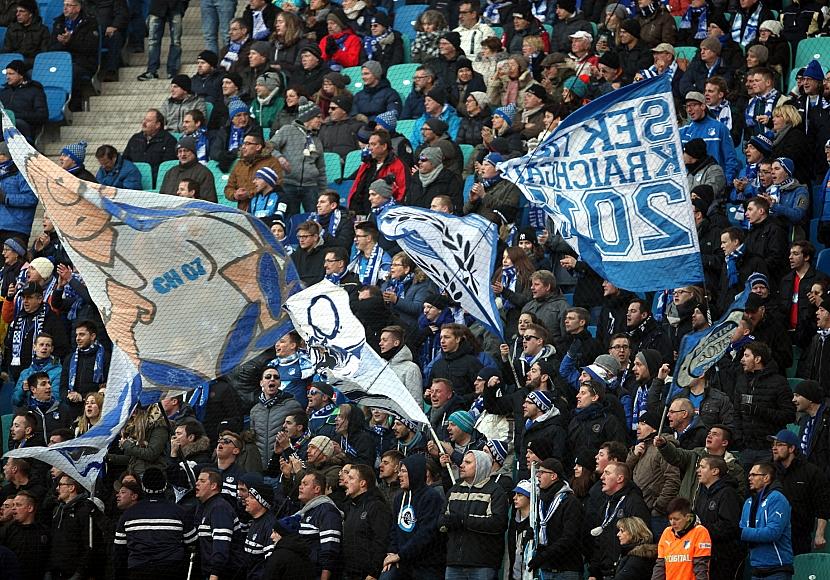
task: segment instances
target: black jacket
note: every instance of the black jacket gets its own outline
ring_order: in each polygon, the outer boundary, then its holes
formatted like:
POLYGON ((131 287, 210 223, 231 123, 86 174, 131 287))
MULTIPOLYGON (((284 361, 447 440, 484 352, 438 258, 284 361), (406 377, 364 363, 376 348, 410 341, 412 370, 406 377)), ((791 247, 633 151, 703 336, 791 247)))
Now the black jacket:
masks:
POLYGON ((177 143, 175 138, 168 132, 162 129, 149 140, 142 131, 134 134, 129 140, 123 152, 123 157, 134 162, 145 162, 151 166, 154 183, 161 163, 165 161, 176 159, 176 151, 177 143))
POLYGON ((327 241, 322 243, 308 250, 298 248, 291 256, 293 263, 302 282, 308 287, 322 280, 325 272, 324 267, 324 261, 328 246, 327 241))
POLYGON ((662 362, 670 364, 673 360, 673 353, 670 339, 656 322, 653 317, 650 317, 643 323, 642 328, 638 327, 627 330, 630 340, 632 358, 638 352, 647 349, 653 349, 659 351, 662 357, 662 362))
POLYGON ((114 27, 122 31, 126 30, 130 20, 130 13, 126 0, 98 0, 95 4, 96 8, 96 16, 101 27, 114 27))
POLYGON ((94 575, 101 561, 100 554, 96 557, 96 547, 101 546, 100 529, 94 524, 94 519, 102 515, 89 499, 85 492, 65 504, 59 502, 52 516, 52 540, 49 569, 53 572, 59 572, 68 577, 76 573, 83 577, 94 575), (89 547, 90 525, 92 527, 93 547, 89 547))
MULTIPOLYGON (((812 427, 811 443, 807 457, 807 461, 817 466, 830 481, 830 409, 826 400, 819 409, 815 422, 812 427)), ((801 441, 810 420, 810 416, 806 413, 799 419, 799 441, 801 441)))
POLYGON ((23 574, 21 578, 25 580, 41 580, 48 569, 50 545, 49 531, 47 527, 37 522, 30 525, 22 525, 16 522, 11 522, 0 529, 0 545, 7 547, 17 556, 23 574))
POLYGON ((475 396, 473 384, 478 372, 484 366, 473 353, 472 345, 465 341, 459 345, 457 350, 451 353, 443 353, 434 363, 430 372, 430 380, 435 377, 446 378, 450 380, 453 387, 453 391, 464 399, 466 403, 471 404, 475 396))
POLYGON ((766 437, 779 431, 796 418, 792 401, 792 392, 786 379, 778 373, 777 365, 771 361, 764 369, 751 373, 740 373, 737 378, 735 392, 736 426, 742 437, 743 445, 747 449, 766 450, 770 447, 766 437))
MULTIPOLYGON (((87 353, 79 352, 76 373, 75 383, 71 386, 73 390, 79 393, 85 398, 88 393, 93 392, 97 392, 101 384, 106 382, 108 374, 110 359, 110 354, 105 351, 103 369, 101 369, 103 380, 97 384, 93 379, 96 355, 96 350, 87 353)), ((66 397, 69 389, 69 369, 75 354, 74 350, 63 359, 62 367, 60 391, 62 399, 66 397)))
POLYGON ((627 441, 625 429, 619 418, 612 413, 603 402, 597 402, 582 410, 575 411, 568 427, 568 437, 569 451, 572 457, 594 456, 605 441, 617 441, 625 445, 627 441))
MULTIPOLYGON (((34 316, 21 311, 20 315, 9 325, 4 344, 3 368, 8 369, 14 369, 15 376, 31 364, 35 325, 33 320, 34 316), (24 318, 27 319, 25 333, 22 339, 20 357, 20 366, 12 365, 12 348, 14 332, 18 325, 24 324, 24 318)), ((59 317, 46 305, 46 312, 41 331, 53 336, 54 348, 54 356, 61 358, 65 356, 69 346, 67 334, 59 317)))
MULTIPOLYGON (((226 172, 230 171, 232 165, 239 157, 239 149, 228 150, 231 132, 230 122, 217 131, 215 138, 211 141, 210 150, 210 159, 217 161, 221 171, 226 172)), ((240 140, 240 145, 246 135, 256 135, 262 138, 263 134, 262 129, 256 121, 250 119, 248 124, 244 129, 243 137, 240 140)))
POLYGON ((37 54, 48 50, 50 42, 50 33, 47 27, 43 23, 39 16, 33 14, 33 20, 28 26, 24 26, 16 21, 9 25, 6 34, 4 41, 4 52, 17 52, 21 54, 28 60, 32 61, 37 54))
POLYGON ((492 116, 489 106, 484 105, 479 114, 474 117, 472 117, 465 113, 461 115, 461 121, 456 139, 457 143, 475 146, 482 144, 483 140, 481 132, 485 126, 490 127, 492 126, 491 120, 492 116))
POLYGON ((788 467, 784 467, 781 463, 776 462, 778 481, 782 484, 784 494, 791 506, 792 545, 794 555, 811 552, 811 539, 816 518, 830 519, 830 490, 827 479, 820 469, 805 459, 799 452, 788 467))
POLYGON ((546 513, 561 492, 566 494, 546 524, 546 545, 537 542, 536 554, 529 564, 529 568, 536 569, 580 572, 583 567, 582 552, 580 548, 584 514, 582 503, 572 492, 568 486, 566 493, 562 489, 568 484, 558 481, 548 488, 539 491, 541 513, 546 513))
POLYGON ((622 80, 624 85, 631 84, 639 71, 650 67, 653 63, 653 54, 644 41, 638 40, 636 45, 631 49, 621 44, 617 47, 616 51, 619 58, 620 65, 623 70, 622 80))
POLYGON ((615 334, 625 332, 626 330, 626 319, 627 309, 632 300, 637 297, 633 294, 623 289, 617 294, 603 298, 602 307, 597 325, 596 337, 599 342, 604 345, 609 345, 611 337, 615 334))
POLYGON ((734 580, 734 573, 745 556, 745 548, 740 540, 741 532, 739 524, 743 503, 735 481, 729 475, 720 479, 709 487, 699 486, 694 505, 694 512, 709 532, 712 542, 712 559, 710 563, 710 580, 734 580))
POLYGON ((620 547, 621 554, 615 570, 614 580, 638 580, 651 578, 654 565, 656 561, 657 553, 656 545, 652 544, 640 544, 638 545, 624 545, 620 547))
POLYGON ((82 9, 78 22, 68 43, 64 44, 58 41, 57 37, 66 31, 65 15, 61 14, 54 21, 52 27, 50 50, 57 51, 65 51, 71 53, 73 65, 81 69, 90 76, 96 72, 98 67, 99 27, 96 17, 82 9))
POLYGON ((376 446, 376 441, 374 435, 366 429, 365 417, 362 411, 358 407, 353 405, 351 414, 349 416, 348 433, 347 438, 342 438, 341 443, 344 452, 351 463, 360 463, 372 466, 375 464, 376 446), (348 442, 348 448, 344 445, 348 442))
POLYGON ((271 580, 313 580, 315 576, 313 567, 309 565, 309 551, 306 543, 298 533, 285 536, 275 545, 271 554, 265 561, 265 577, 271 580))
POLYGON ((48 111, 44 89, 38 81, 26 81, 14 88, 7 84, 0 92, 0 100, 6 108, 14 112, 17 119, 23 120, 35 127, 42 125, 48 120, 48 111))
POLYGON ((781 280, 789 269, 789 246, 787 230, 781 226, 779 220, 768 218, 762 222, 752 226, 745 240, 745 246, 747 253, 760 257, 766 263, 769 280, 781 280))
MULTIPOLYGON (((524 459, 527 448, 531 443, 544 440, 552 444, 551 456, 565 463, 567 462, 566 434, 564 420, 558 409, 554 406, 551 410, 544 414, 525 428, 522 439, 522 444, 520 450, 520 457, 524 459)), ((524 461, 519 462, 524 464, 524 461)))
POLYGON ((821 335, 815 334, 812 339, 805 357, 804 358, 805 364, 801 365, 799 376, 806 379, 812 379, 818 381, 822 388, 825 396, 827 395, 830 384, 830 341, 823 339, 821 335))
POLYGON ((437 195, 448 195, 452 201, 454 213, 459 214, 463 206, 463 182, 458 174, 444 167, 435 179, 427 186, 423 185, 417 172, 408 183, 404 205, 425 208, 429 208, 432 200, 437 195))
MULTIPOLYGON (((797 299, 798 311, 798 318, 795 331, 792 335, 792 343, 803 349, 809 347, 811 341, 815 335, 816 329, 816 311, 808 299, 810 289, 816 281, 827 278, 825 274, 818 272, 811 264, 808 270, 799 282, 799 291, 797 299)), ((781 280, 779 298, 782 303, 788 305, 787 310, 789 315, 789 307, 792 303, 795 271, 791 269, 781 280)))
POLYGON ((616 536, 617 529, 616 524, 622 517, 639 517, 645 522, 650 522, 651 512, 645 503, 639 491, 630 481, 625 487, 609 497, 602 493, 595 513, 589 513, 585 523, 585 528, 589 530, 602 525, 607 511, 611 519, 607 523, 598 537, 589 536, 589 541, 592 545, 592 550, 588 565, 589 575, 599 578, 611 576, 615 573, 615 565, 619 558, 621 552, 619 542, 616 536))
POLYGON ((767 311, 762 319, 755 327, 752 333, 756 341, 763 342, 769 346, 772 352, 772 356, 778 367, 779 372, 783 374, 792 366, 793 360, 792 344, 789 333, 782 317, 777 317, 773 311, 771 306, 767 306, 767 311))
POLYGON ((380 577, 383 561, 387 553, 387 544, 392 518, 390 508, 379 491, 375 488, 353 499, 349 499, 346 505, 341 546, 342 551, 343 573, 351 577, 362 578, 367 576, 380 577))

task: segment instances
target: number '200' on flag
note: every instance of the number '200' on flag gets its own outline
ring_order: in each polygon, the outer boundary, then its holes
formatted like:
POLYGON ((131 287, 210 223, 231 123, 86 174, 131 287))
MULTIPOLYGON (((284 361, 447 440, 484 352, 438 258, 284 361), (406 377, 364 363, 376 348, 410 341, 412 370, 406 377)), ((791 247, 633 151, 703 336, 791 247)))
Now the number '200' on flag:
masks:
POLYGON ((500 165, 506 179, 516 183, 531 203, 543 207, 556 223, 563 237, 598 274, 619 287, 638 292, 703 283, 702 266, 670 82, 666 74, 614 91, 582 107, 567 117, 536 150, 521 158, 510 160, 500 165))

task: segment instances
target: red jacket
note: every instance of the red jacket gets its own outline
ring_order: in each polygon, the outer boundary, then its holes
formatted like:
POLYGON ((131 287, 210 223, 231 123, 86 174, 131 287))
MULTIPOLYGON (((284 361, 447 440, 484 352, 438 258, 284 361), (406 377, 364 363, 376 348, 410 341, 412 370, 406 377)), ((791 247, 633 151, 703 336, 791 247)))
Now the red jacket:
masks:
POLYGON ((348 29, 337 34, 331 35, 327 35, 320 40, 319 47, 322 54, 329 62, 338 64, 345 68, 360 65, 360 54, 362 46, 360 38, 348 29), (338 44, 341 48, 332 56, 327 56, 326 51, 327 41, 331 36, 338 44))
POLYGON ((391 174, 395 176, 395 181, 393 185, 393 196, 396 202, 401 202, 405 197, 408 172, 403 162, 391 152, 387 159, 369 182, 368 172, 375 164, 374 160, 362 163, 358 169, 356 176, 348 197, 348 208, 359 214, 368 214, 370 210, 368 199, 368 191, 372 181, 383 178, 387 175, 391 174))

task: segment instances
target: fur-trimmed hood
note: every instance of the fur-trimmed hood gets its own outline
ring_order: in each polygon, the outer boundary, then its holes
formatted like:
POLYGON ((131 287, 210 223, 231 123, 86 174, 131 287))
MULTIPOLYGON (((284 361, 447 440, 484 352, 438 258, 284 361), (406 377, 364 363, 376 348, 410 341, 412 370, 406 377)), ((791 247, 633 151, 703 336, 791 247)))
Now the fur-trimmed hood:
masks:
POLYGON ((656 544, 641 544, 635 546, 629 551, 627 555, 635 557, 640 557, 649 559, 656 560, 658 552, 656 544))
POLYGON ((205 435, 200 437, 193 442, 182 446, 181 450, 183 457, 191 457, 196 454, 203 453, 209 453, 211 446, 210 438, 205 435))

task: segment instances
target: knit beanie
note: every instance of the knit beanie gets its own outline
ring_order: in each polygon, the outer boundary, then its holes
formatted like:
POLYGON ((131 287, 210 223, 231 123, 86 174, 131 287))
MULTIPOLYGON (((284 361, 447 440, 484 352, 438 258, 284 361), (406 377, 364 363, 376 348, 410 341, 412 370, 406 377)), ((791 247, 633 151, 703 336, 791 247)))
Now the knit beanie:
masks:
POLYGON ((144 494, 151 495, 159 495, 164 493, 167 488, 167 480, 163 471, 156 467, 149 467, 143 472, 141 479, 141 487, 144 494))
POLYGON ((338 88, 343 89, 351 82, 351 78, 349 76, 342 74, 338 72, 331 72, 324 75, 323 80, 326 81, 326 80, 330 82, 338 88))
POLYGON ((717 38, 706 38, 700 43, 700 48, 704 48, 709 50, 713 52, 719 56, 722 50, 722 46, 720 42, 717 38))
POLYGON ((197 154, 197 142, 195 138, 191 136, 184 136, 180 138, 177 144, 177 149, 185 149, 197 154))
POLYGON ((448 421, 453 423, 457 427, 467 434, 472 434, 475 422, 474 422, 473 418, 468 411, 460 410, 454 412, 449 416, 448 421))
POLYGON ((327 458, 333 457, 335 453, 335 448, 332 440, 328 437, 322 435, 318 435, 309 441, 309 446, 314 446, 327 458))
POLYGON ((433 167, 443 163, 443 153, 441 149, 437 147, 427 147, 422 150, 419 156, 419 160, 424 159, 432 163, 433 167))
POLYGON ((297 120, 302 123, 304 123, 322 114, 320 108, 313 102, 304 97, 300 97, 298 107, 298 111, 297 120))
POLYGON ((434 293, 427 296, 424 302, 442 311, 448 307, 450 303, 449 299, 445 294, 434 293))
MULTIPOLYGON (((332 98, 331 102, 342 109, 348 114, 352 108, 354 99, 351 93, 346 91, 332 98)), ((368 142, 368 139, 365 141, 368 142)))
POLYGON ((543 413, 549 411, 553 406, 550 396, 549 391, 531 391, 525 398, 537 406, 543 413))
POLYGON ((576 76, 572 76, 567 79, 563 84, 563 88, 566 88, 580 98, 584 98, 588 88, 586 83, 576 76))
POLYGON ((218 64, 219 60, 217 55, 212 51, 208 50, 204 50, 197 55, 197 60, 203 60, 211 66, 215 68, 218 64))
POLYGON ((455 47, 456 51, 461 51, 461 42, 460 33, 453 31, 448 31, 442 34, 441 39, 446 40, 455 47))
POLYGON ((256 171, 255 178, 261 179, 269 185, 270 187, 275 188, 279 181, 278 175, 275 170, 271 168, 266 166, 267 167, 262 167, 256 171))
POLYGON ((649 373, 652 379, 656 378, 662 362, 662 356, 659 351, 652 349, 645 349, 638 352, 635 357, 639 361, 648 368, 649 373))
POLYGON ((761 134, 753 136, 749 141, 750 146, 751 145, 765 156, 770 155, 773 149, 773 142, 768 136, 761 134))
POLYGON ((756 284, 760 284, 766 287, 767 289, 771 289, 767 276, 762 273, 758 272, 753 272, 747 279, 750 289, 756 285, 756 284))
POLYGON ((510 104, 500 107, 495 110, 494 114, 499 116, 509 125, 507 126, 512 126, 517 110, 514 104, 510 103, 510 104))
POLYGON ((471 91, 468 96, 472 97, 477 103, 482 108, 489 105, 489 101, 485 92, 479 91, 471 91))
POLYGON ((492 152, 485 156, 481 163, 488 163, 496 167, 500 163, 504 161, 504 159, 500 153, 492 152))
POLYGON ((783 24, 776 20, 768 20, 761 23, 759 30, 768 30, 774 36, 780 36, 783 30, 783 24))
POLYGON ((379 80, 383 78, 383 70, 382 65, 378 62, 373 60, 369 60, 363 63, 362 67, 368 70, 375 78, 379 80))
POLYGON ((260 40, 253 42, 250 46, 249 51, 253 51, 269 60, 272 50, 272 45, 266 41, 260 40))
POLYGON ((267 510, 269 510, 273 507, 274 501, 274 491, 271 485, 263 481, 263 482, 248 487, 249 495, 263 507, 267 510))
POLYGON ((683 151, 691 157, 698 161, 706 158, 707 154, 706 145, 704 140, 700 138, 695 138, 686 143, 683 149, 683 151))
POLYGON ((184 74, 178 74, 171 78, 171 85, 175 85, 183 90, 188 93, 192 93, 192 85, 191 78, 184 74))
POLYGON ((18 256, 26 256, 26 248, 22 245, 20 241, 14 238, 9 238, 5 240, 4 245, 9 247, 13 251, 18 254, 18 256))
POLYGON ((83 165, 86 154, 87 142, 82 140, 77 143, 66 145, 61 151, 61 155, 67 155, 79 166, 83 165))
POLYGON ((508 446, 507 441, 505 441, 494 439, 488 439, 485 445, 489 450, 494 461, 500 465, 504 465, 508 452, 508 446))
POLYGON ((793 177, 794 173, 794 165, 793 161, 789 158, 785 157, 779 157, 775 159, 782 167, 785 171, 789 177, 793 177))
POLYGON ((397 112, 394 110, 390 110, 375 116, 376 124, 392 133, 394 133, 396 129, 398 118, 397 112))
POLYGON ((440 88, 436 87, 428 92, 426 96, 430 98, 441 105, 445 105, 447 101, 447 97, 445 89, 440 88))
POLYGON ((824 74, 821 65, 818 60, 812 59, 805 68, 804 77, 816 80, 820 82, 824 80, 824 74))
POLYGON ((388 182, 384 179, 377 179, 370 184, 369 190, 372 191, 385 198, 391 198, 393 194, 393 189, 392 184, 388 182))
POLYGON ((54 271, 54 264, 47 257, 39 257, 32 260, 28 265, 35 270, 44 280, 49 279, 54 271))
POLYGON ((433 131, 436 135, 440 136, 445 134, 448 130, 448 124, 444 121, 438 118, 428 118, 423 124, 433 131))
POLYGON ((273 72, 267 72, 262 75, 258 76, 256 80, 256 85, 261 85, 266 87, 269 92, 273 91, 280 86, 279 77, 277 73, 273 72))
POLYGON ((620 372, 621 368, 619 361, 614 357, 608 354, 602 354, 595 359, 594 364, 602 367, 608 373, 615 376, 620 372))
POLYGON ((273 530, 277 532, 281 537, 297 534, 299 533, 301 516, 297 515, 282 517, 274 523, 273 530))
POLYGON ((238 114, 243 113, 249 113, 249 109, 242 99, 234 98, 228 103, 229 118, 232 119, 238 114))

